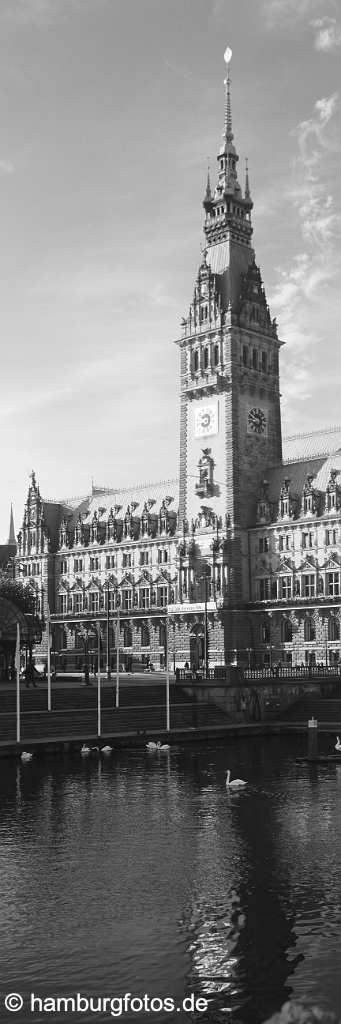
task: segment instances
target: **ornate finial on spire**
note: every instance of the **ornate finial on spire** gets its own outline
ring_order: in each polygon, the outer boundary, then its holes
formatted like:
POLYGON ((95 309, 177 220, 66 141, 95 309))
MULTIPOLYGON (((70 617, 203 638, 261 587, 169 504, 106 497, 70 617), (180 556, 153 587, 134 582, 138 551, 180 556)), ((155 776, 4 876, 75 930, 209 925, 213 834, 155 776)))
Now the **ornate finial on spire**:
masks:
POLYGON ((232 50, 228 47, 227 47, 224 54, 224 60, 227 66, 227 73, 226 78, 224 81, 226 92, 225 117, 224 132, 224 137, 226 142, 232 141, 233 138, 232 127, 231 101, 230 96, 230 79, 229 66, 232 55, 232 50))
POLYGON ((246 199, 250 199, 250 188, 249 184, 248 163, 248 158, 246 158, 245 162, 246 166, 245 177, 245 197, 246 199))

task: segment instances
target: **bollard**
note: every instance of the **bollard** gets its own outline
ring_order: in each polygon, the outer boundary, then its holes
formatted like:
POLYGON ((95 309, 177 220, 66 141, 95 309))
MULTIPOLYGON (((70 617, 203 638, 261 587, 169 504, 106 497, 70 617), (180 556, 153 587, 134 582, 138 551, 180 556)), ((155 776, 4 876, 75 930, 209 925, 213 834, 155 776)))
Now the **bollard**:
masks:
POLYGON ((312 717, 312 718, 308 720, 308 759, 312 760, 317 757, 318 751, 318 721, 312 717))

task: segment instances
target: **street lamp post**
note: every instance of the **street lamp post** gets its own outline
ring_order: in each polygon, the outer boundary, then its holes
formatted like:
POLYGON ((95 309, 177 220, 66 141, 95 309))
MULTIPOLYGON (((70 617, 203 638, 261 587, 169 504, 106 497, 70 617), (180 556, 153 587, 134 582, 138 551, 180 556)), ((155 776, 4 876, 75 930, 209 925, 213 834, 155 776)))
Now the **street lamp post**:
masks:
POLYGON ((107 581, 107 618, 106 641, 106 660, 107 664, 106 668, 107 674, 107 678, 109 681, 111 677, 110 654, 110 625, 109 602, 109 578, 107 581))
POLYGON ((120 636, 120 599, 118 594, 117 601, 117 609, 116 632, 116 700, 115 702, 117 710, 119 707, 119 658, 120 636))
POLYGON ((97 734, 99 738, 101 735, 101 641, 100 624, 98 621, 97 626, 97 632, 98 648, 97 653, 98 657, 97 672, 97 734))
POLYGON ((166 728, 168 733, 170 730, 170 683, 169 660, 169 611, 167 605, 166 614, 166 728))

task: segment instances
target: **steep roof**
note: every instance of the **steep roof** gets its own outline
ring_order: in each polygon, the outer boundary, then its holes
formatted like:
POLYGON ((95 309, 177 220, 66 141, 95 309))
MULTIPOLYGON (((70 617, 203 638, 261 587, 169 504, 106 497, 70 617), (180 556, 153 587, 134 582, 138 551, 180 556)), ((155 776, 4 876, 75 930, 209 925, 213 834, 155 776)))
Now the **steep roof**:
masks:
POLYGON ((290 436, 283 439, 283 463, 289 463, 304 460, 311 460, 321 456, 326 456, 341 450, 341 425, 290 436))

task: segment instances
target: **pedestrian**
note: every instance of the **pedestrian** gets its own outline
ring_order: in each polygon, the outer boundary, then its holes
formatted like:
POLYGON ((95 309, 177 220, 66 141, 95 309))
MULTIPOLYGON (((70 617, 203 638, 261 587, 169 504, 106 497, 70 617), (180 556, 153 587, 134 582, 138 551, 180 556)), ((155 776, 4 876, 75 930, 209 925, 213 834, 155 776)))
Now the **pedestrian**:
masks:
POLYGON ((34 667, 32 661, 30 660, 27 665, 26 667, 25 676, 25 684, 27 689, 32 684, 35 689, 36 687, 36 683, 34 675, 34 667))
POLYGON ((87 664, 84 664, 84 683, 87 687, 90 683, 89 676, 89 668, 87 664))

